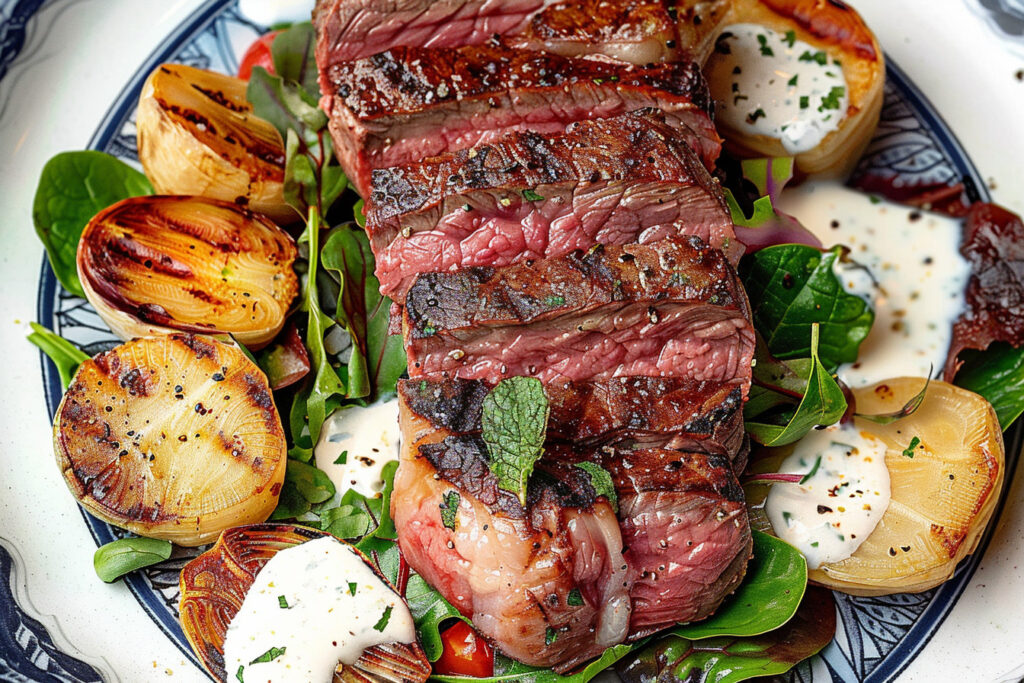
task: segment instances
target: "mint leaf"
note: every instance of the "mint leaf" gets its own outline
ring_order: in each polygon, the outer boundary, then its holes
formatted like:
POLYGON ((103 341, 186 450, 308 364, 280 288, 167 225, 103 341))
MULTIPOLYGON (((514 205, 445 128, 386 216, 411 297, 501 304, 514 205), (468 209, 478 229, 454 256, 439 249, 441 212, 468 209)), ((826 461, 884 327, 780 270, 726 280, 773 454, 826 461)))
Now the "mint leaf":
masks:
POLYGON ((32 322, 29 327, 33 330, 27 337, 28 341, 35 345, 49 357, 56 367, 64 390, 69 386, 80 364, 90 357, 65 339, 39 324, 32 322))
POLYGON ((618 507, 617 496, 610 473, 598 464, 590 462, 582 462, 575 465, 578 468, 584 471, 589 475, 591 484, 595 491, 596 495, 605 497, 608 501, 615 512, 618 513, 618 507))
POLYGON ((109 154, 89 150, 66 152, 55 155, 44 165, 33 201, 32 216, 36 232, 47 252, 48 259, 55 275, 66 290, 80 298, 85 296, 77 274, 77 248, 84 228, 98 212, 126 198, 153 194, 153 187, 144 174, 109 154))
POLYGON ((482 407, 482 438, 487 445, 490 456, 490 468, 497 478, 499 488, 517 495, 522 506, 526 506, 527 483, 536 462, 542 456, 549 414, 548 401, 540 381, 535 378, 513 377, 499 382, 484 399, 482 407))
POLYGON ((273 661, 286 653, 286 647, 271 647, 269 650, 250 662, 250 666, 257 663, 267 663, 273 661))
POLYGON ((131 572, 169 559, 173 548, 170 541, 138 537, 130 537, 117 540, 103 545, 95 551, 93 560, 95 572, 103 582, 109 583, 131 572))

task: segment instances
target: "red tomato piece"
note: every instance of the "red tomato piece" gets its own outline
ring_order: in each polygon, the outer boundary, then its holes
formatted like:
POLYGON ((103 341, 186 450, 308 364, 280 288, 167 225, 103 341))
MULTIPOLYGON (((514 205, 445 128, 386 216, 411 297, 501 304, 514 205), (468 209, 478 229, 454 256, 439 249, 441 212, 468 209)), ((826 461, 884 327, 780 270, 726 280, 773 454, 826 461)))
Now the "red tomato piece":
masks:
POLYGON ((261 66, 273 75, 274 69, 271 48, 273 41, 280 31, 271 31, 261 36, 253 42, 244 54, 239 64, 238 77, 246 81, 251 77, 252 67, 261 66))
POLYGON ((457 621, 454 625, 445 630, 441 635, 443 651, 440 657, 434 664, 434 673, 441 675, 461 675, 479 677, 492 677, 494 668, 494 654, 489 644, 474 631, 469 625, 462 621, 457 621))

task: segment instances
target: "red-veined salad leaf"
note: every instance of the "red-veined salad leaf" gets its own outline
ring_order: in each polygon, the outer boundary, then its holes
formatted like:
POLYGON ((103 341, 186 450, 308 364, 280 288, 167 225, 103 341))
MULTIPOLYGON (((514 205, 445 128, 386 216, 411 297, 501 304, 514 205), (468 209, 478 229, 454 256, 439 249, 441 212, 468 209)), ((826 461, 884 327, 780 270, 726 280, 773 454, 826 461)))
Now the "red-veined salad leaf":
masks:
POLYGON ((794 617, 782 628, 754 637, 718 637, 695 641, 674 635, 657 640, 640 652, 625 659, 615 667, 625 683, 674 680, 698 683, 733 683, 756 677, 781 674, 822 649, 834 638, 836 625, 835 605, 830 591, 809 586, 794 617))
POLYGON ((809 356, 808 341, 812 324, 819 324, 821 329, 820 360, 828 370, 833 371, 842 363, 855 361, 860 345, 867 336, 874 320, 874 313, 864 300, 845 291, 833 269, 843 253, 840 246, 824 252, 804 245, 787 244, 765 248, 743 258, 738 272, 750 299, 755 328, 764 340, 771 354, 782 360, 809 356))
POLYGON ((753 184, 758 194, 752 202, 752 213, 748 218, 734 193, 728 187, 724 191, 734 224, 737 239, 745 245, 749 254, 772 245, 792 243, 821 247, 821 241, 792 217, 775 209, 774 204, 785 185, 793 177, 793 157, 750 159, 741 162, 742 178, 753 184))

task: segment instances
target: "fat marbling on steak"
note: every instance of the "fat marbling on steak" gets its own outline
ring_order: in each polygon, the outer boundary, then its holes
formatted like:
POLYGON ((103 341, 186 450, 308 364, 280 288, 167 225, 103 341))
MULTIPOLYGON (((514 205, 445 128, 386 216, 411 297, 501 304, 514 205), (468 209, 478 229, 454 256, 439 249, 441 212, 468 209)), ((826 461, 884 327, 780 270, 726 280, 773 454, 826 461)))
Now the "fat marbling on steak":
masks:
POLYGON ((339 161, 361 195, 369 196, 372 170, 421 161, 426 158, 487 143, 510 131, 526 129, 548 134, 559 133, 575 121, 614 116, 634 110, 653 107, 663 110, 668 123, 684 132, 705 164, 710 167, 719 154, 721 142, 710 119, 713 103, 698 65, 690 60, 636 67, 606 60, 575 58, 490 44, 456 48, 421 48, 399 47, 363 59, 333 64, 321 76, 324 97, 321 102, 330 118, 329 125, 339 161))
POLYGON ((599 244, 644 243, 682 235, 697 235, 713 246, 724 249, 735 263, 743 248, 735 239, 730 214, 719 185, 696 158, 678 129, 666 125, 661 112, 645 110, 612 118, 573 123, 566 132, 550 136, 519 130, 489 144, 402 166, 374 171, 366 227, 375 255, 382 292, 400 303, 418 273, 450 271, 469 266, 502 266, 533 258, 551 258, 599 244))
POLYGON ((535 376, 545 383, 560 381, 597 381, 620 376, 674 377, 699 381, 723 382, 740 379, 744 397, 749 387, 754 340, 746 296, 735 273, 721 251, 709 247, 695 236, 643 245, 603 247, 546 260, 530 261, 500 268, 476 267, 449 273, 429 273, 419 276, 408 293, 403 311, 403 325, 410 377, 479 379, 492 383, 511 376, 535 376))

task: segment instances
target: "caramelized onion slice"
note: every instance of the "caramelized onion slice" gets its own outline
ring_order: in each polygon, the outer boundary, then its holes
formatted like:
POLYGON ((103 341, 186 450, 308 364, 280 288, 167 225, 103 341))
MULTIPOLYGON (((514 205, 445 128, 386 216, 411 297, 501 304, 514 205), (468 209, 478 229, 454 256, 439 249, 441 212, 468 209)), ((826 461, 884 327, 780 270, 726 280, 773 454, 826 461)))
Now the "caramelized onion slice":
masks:
POLYGON ((297 252, 293 239, 265 217, 225 202, 198 197, 150 196, 126 199, 98 213, 84 229, 77 252, 78 274, 88 299, 115 334, 124 340, 172 330, 208 333, 230 333, 243 344, 257 349, 266 344, 280 331, 289 308, 298 291, 298 280, 292 268, 297 252))
POLYGON ((283 191, 285 155, 280 135, 270 123, 255 116, 246 97, 246 81, 230 76, 178 64, 163 64, 155 69, 143 86, 136 117, 138 155, 146 173, 159 193, 203 196, 245 204, 281 223, 296 221, 300 216, 284 202, 283 191))
MULTIPOLYGON (((227 673, 224 669, 223 650, 228 626, 241 607, 247 593, 260 569, 280 550, 328 535, 324 532, 300 526, 277 524, 259 524, 226 530, 212 548, 187 564, 180 575, 180 619, 184 633, 206 669, 218 680, 227 680, 227 673)), ((431 672, 431 666, 419 643, 405 644, 396 643, 375 646, 364 651, 361 657, 351 666, 339 666, 334 676, 335 683, 378 682, 412 683, 425 681, 431 672)), ((378 577, 390 586, 386 579, 378 573, 378 577)))
POLYGON ((54 448, 58 463, 71 492, 88 511, 103 520, 143 536, 166 539, 182 545, 195 546, 212 541, 223 530, 235 525, 265 521, 275 508, 285 473, 287 448, 284 433, 264 374, 235 346, 197 335, 177 334, 130 341, 82 363, 57 410, 54 425, 54 448))

